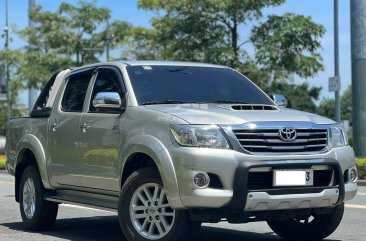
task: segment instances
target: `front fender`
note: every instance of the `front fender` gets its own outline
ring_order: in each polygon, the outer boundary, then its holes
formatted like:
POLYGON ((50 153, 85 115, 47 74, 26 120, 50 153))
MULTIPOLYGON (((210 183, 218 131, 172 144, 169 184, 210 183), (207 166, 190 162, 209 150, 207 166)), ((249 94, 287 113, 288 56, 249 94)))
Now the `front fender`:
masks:
POLYGON ((30 150, 33 154, 35 156, 38 167, 39 172, 44 186, 47 189, 53 189, 50 183, 48 178, 47 171, 46 157, 44 148, 42 144, 37 137, 31 134, 26 134, 28 135, 23 136, 18 143, 16 149, 17 156, 15 166, 15 173, 16 173, 18 164, 20 164, 23 158, 23 154, 24 154, 26 150, 30 150))
MULTIPOLYGON (((161 176, 164 186, 167 190, 167 194, 169 203, 172 207, 177 209, 184 208, 180 198, 177 179, 175 169, 170 155, 167 149, 160 140, 152 136, 148 135, 141 135, 130 138, 124 147, 122 152, 124 155, 123 162, 121 166, 122 169, 120 173, 123 173, 124 166, 126 162, 130 156, 136 153, 143 153, 151 157, 157 166, 161 176)), ((120 180, 120 185, 122 184, 120 180)))

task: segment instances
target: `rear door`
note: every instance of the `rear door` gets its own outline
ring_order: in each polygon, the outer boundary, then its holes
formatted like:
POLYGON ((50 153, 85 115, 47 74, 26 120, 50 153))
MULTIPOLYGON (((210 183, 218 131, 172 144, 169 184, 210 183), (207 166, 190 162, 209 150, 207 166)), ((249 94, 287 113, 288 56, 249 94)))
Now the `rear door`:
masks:
POLYGON ((121 149, 124 118, 124 112, 111 112, 107 110, 98 110, 93 107, 92 102, 97 93, 104 92, 118 92, 123 102, 125 90, 122 77, 119 70, 113 67, 106 67, 102 68, 98 68, 94 78, 93 87, 91 91, 91 95, 88 101, 87 109, 83 114, 81 120, 81 126, 86 127, 81 129, 79 135, 80 147, 79 151, 80 167, 79 177, 83 187, 119 192, 119 177, 121 149))
POLYGON ((94 69, 86 69, 72 74, 65 80, 66 84, 61 101, 57 101, 59 105, 54 107, 50 118, 49 129, 49 175, 51 183, 56 187, 64 185, 75 186, 80 186, 80 183, 78 175, 79 166, 78 161, 79 139, 80 121, 87 91, 94 69))

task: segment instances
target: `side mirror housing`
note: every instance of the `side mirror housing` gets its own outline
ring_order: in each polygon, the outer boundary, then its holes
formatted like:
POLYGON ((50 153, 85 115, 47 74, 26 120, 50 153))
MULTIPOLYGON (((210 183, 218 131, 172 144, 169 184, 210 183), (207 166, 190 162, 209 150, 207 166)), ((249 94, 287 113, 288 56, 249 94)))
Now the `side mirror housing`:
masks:
POLYGON ((276 105, 280 108, 286 108, 288 103, 286 99, 283 95, 275 94, 273 94, 272 97, 273 100, 276 105))
POLYGON ((121 111, 122 109, 122 101, 120 95, 116 92, 100 92, 98 93, 97 93, 92 102, 93 107, 98 110, 98 109, 101 110, 117 111, 121 111))

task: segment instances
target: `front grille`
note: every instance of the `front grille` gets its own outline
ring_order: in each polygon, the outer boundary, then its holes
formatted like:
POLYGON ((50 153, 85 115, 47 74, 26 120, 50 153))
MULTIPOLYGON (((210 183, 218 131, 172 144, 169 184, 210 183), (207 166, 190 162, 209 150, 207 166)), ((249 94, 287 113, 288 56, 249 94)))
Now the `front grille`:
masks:
POLYGON ((244 149, 250 152, 261 153, 289 153, 316 152, 320 152, 326 149, 328 144, 328 140, 327 129, 296 129, 297 136, 295 140, 291 141, 284 141, 280 138, 279 133, 279 129, 250 129, 246 130, 235 130, 233 131, 235 135, 244 149))
MULTIPOLYGON (((271 171, 269 172, 249 172, 248 179, 248 189, 251 190, 256 190, 269 189, 273 188, 273 172, 271 171)), ((330 170, 314 170, 314 183, 313 187, 322 187, 331 185, 333 170, 329 169, 330 170)))

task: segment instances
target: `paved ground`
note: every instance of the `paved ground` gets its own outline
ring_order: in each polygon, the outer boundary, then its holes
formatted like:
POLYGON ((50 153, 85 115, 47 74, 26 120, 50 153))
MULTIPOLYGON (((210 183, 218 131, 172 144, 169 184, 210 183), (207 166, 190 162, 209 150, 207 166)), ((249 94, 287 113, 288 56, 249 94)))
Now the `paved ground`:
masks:
MULTIPOLYGON (((107 212, 69 206, 61 206, 56 224, 53 230, 41 233, 31 233, 25 230, 22 225, 17 203, 14 200, 14 195, 13 178, 0 171, 0 240, 5 241, 14 240, 19 241, 74 240, 72 241, 82 240, 125 241, 120 230, 116 214, 107 212)), ((274 235, 264 222, 237 225, 223 223, 212 225, 204 225, 201 231, 199 241, 259 241, 281 240, 275 235, 274 235)), ((350 202, 348 202, 343 221, 337 231, 326 240, 341 241, 366 241, 366 187, 360 187, 357 197, 350 202)))

